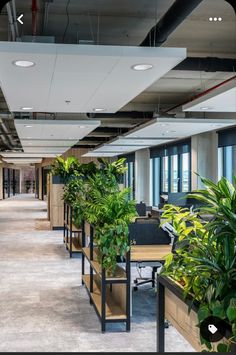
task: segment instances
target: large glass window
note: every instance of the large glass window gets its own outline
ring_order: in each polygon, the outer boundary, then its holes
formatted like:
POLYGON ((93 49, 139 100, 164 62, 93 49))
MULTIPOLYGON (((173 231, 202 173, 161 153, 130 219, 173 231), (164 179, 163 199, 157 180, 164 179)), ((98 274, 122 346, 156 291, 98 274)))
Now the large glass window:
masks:
POLYGON ((168 157, 163 157, 162 160, 162 192, 168 192, 168 186, 169 170, 168 157))
POLYGON ((223 176, 227 178, 229 181, 233 182, 233 178, 236 174, 236 145, 231 145, 233 146, 227 146, 218 148, 218 179, 219 179, 223 176))
POLYGON ((172 155, 170 158, 171 166, 171 170, 170 174, 171 178, 171 192, 178 192, 178 179, 179 181, 178 172, 178 155, 172 155))
POLYGON ((168 145, 170 146, 152 148, 150 152, 151 159, 150 160, 150 167, 151 177, 150 181, 151 185, 151 197, 152 205, 157 206, 160 202, 160 196, 165 195, 169 193, 186 192, 191 191, 191 163, 190 142, 187 142, 174 145, 168 145))
POLYGON ((132 161, 128 161, 126 164, 127 170, 124 177, 124 183, 125 187, 129 187, 131 191, 130 190, 130 194, 129 198, 131 199, 134 199, 135 197, 135 177, 134 162, 132 161))
POLYGON ((232 182, 233 182, 233 176, 236 176, 236 128, 232 128, 224 130, 218 132, 218 147, 219 145, 218 152, 218 179, 219 179, 223 176, 225 177, 232 182))
POLYGON ((181 154, 181 158, 182 162, 181 167, 181 184, 182 188, 181 190, 182 192, 186 192, 190 191, 190 152, 181 154))

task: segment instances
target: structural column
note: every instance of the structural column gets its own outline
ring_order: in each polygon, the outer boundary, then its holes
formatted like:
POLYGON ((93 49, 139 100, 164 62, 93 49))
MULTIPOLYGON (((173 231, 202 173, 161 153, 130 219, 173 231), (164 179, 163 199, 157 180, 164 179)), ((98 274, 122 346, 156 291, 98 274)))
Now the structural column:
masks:
POLYGON ((149 193, 150 187, 150 150, 147 148, 143 149, 142 149, 135 152, 135 198, 137 202, 143 201, 144 202, 148 205, 150 205, 150 191, 149 193))
POLYGON ((192 136, 191 141, 191 156, 192 164, 191 162, 192 180, 192 190, 196 189, 203 188, 200 178, 195 174, 197 173, 203 177, 208 178, 216 182, 218 178, 218 164, 217 160, 218 154, 218 135, 215 130, 214 132, 208 132, 198 135, 192 136))

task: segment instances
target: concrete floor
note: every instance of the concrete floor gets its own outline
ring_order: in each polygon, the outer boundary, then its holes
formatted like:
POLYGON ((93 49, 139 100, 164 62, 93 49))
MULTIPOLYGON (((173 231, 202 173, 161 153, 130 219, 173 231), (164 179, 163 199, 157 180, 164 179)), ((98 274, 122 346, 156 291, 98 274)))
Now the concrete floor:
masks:
MULTIPOLYGON (((156 328, 155 319, 156 299, 154 290, 149 288, 141 287, 138 292, 133 292, 133 315, 130 333, 122 332, 119 326, 110 326, 108 333, 100 334, 100 323, 93 308, 89 303, 88 296, 84 288, 81 284, 81 258, 70 259, 62 240, 62 231, 36 230, 36 219, 46 218, 46 204, 30 195, 21 195, 0 202, 0 352, 93 352, 131 352, 135 351, 146 352, 156 352, 156 328)), ((195 351, 172 326, 166 332, 166 351, 187 352, 195 351)), ((132 268, 132 275, 134 278, 136 269, 132 268)))

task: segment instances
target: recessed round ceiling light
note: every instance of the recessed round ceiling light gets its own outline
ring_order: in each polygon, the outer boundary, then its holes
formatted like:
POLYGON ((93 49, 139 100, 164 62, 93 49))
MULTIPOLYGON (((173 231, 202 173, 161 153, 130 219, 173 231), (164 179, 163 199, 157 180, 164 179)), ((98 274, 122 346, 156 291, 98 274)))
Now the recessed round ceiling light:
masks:
POLYGON ((32 128, 32 126, 30 125, 25 125, 26 128, 32 128))
POLYGON ((133 70, 139 71, 143 71, 148 70, 153 68, 153 65, 151 64, 141 63, 143 64, 136 64, 131 67, 133 70))
POLYGON ((98 112, 106 111, 105 110, 105 108, 94 108, 93 111, 98 112))
POLYGON ((220 17, 218 17, 218 21, 220 21, 221 23, 222 19, 221 17, 220 17))
POLYGON ((213 18, 211 17, 209 17, 209 21, 212 22, 213 20, 213 18))
POLYGON ((214 17, 214 21, 216 22, 217 21, 217 17, 214 17))
POLYGON ((201 110, 209 110, 213 109, 213 107, 207 106, 203 107, 200 107, 201 110))
POLYGON ((19 67, 26 68, 32 67, 36 65, 35 64, 33 61, 23 60, 17 60, 13 62, 14 65, 19 67))
POLYGON ((21 107, 22 110, 28 111, 33 110, 33 107, 21 107))

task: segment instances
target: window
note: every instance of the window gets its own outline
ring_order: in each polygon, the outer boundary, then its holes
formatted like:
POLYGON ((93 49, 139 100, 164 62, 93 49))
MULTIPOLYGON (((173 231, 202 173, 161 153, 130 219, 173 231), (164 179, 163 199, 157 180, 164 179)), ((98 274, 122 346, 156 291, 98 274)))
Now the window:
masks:
POLYGON ((124 179, 124 185, 125 187, 129 187, 131 191, 130 194, 129 198, 131 199, 135 199, 135 167, 134 169, 135 163, 135 155, 133 154, 129 156, 124 157, 127 159, 125 165, 126 163, 127 171, 125 172, 124 179))
POLYGON ((185 192, 191 191, 191 146, 189 141, 183 143, 179 143, 175 145, 171 145, 151 148, 150 153, 150 164, 151 180, 150 178, 151 186, 151 200, 153 206, 157 206, 160 202, 160 196, 170 193, 185 192))
POLYGON ((150 171, 151 177, 151 190, 152 192, 150 201, 152 201, 152 204, 157 207, 160 202, 160 160, 162 159, 158 158, 153 158, 155 159, 150 159, 150 163, 151 167, 150 171))
POLYGON ((178 179, 179 181, 178 172, 178 155, 172 155, 170 158, 171 166, 171 170, 170 174, 171 178, 171 192, 178 192, 178 179))
POLYGON ((233 176, 236 175, 236 145, 234 145, 230 146, 222 147, 218 148, 218 179, 219 179, 223 176, 227 178, 229 181, 233 182, 233 176))
POLYGON ((181 154, 181 158, 182 162, 181 167, 181 185, 182 187, 181 192, 187 192, 191 190, 190 185, 190 153, 188 152, 189 153, 185 153, 181 154))
POLYGON ((219 132, 218 147, 218 179, 219 179, 223 176, 227 178, 229 181, 233 182, 233 178, 236 174, 236 128, 225 130, 219 132))
POLYGON ((163 157, 162 160, 162 180, 161 178, 162 182, 161 181, 162 185, 162 192, 168 192, 168 181, 169 183, 168 179, 169 175, 168 157, 163 157))

